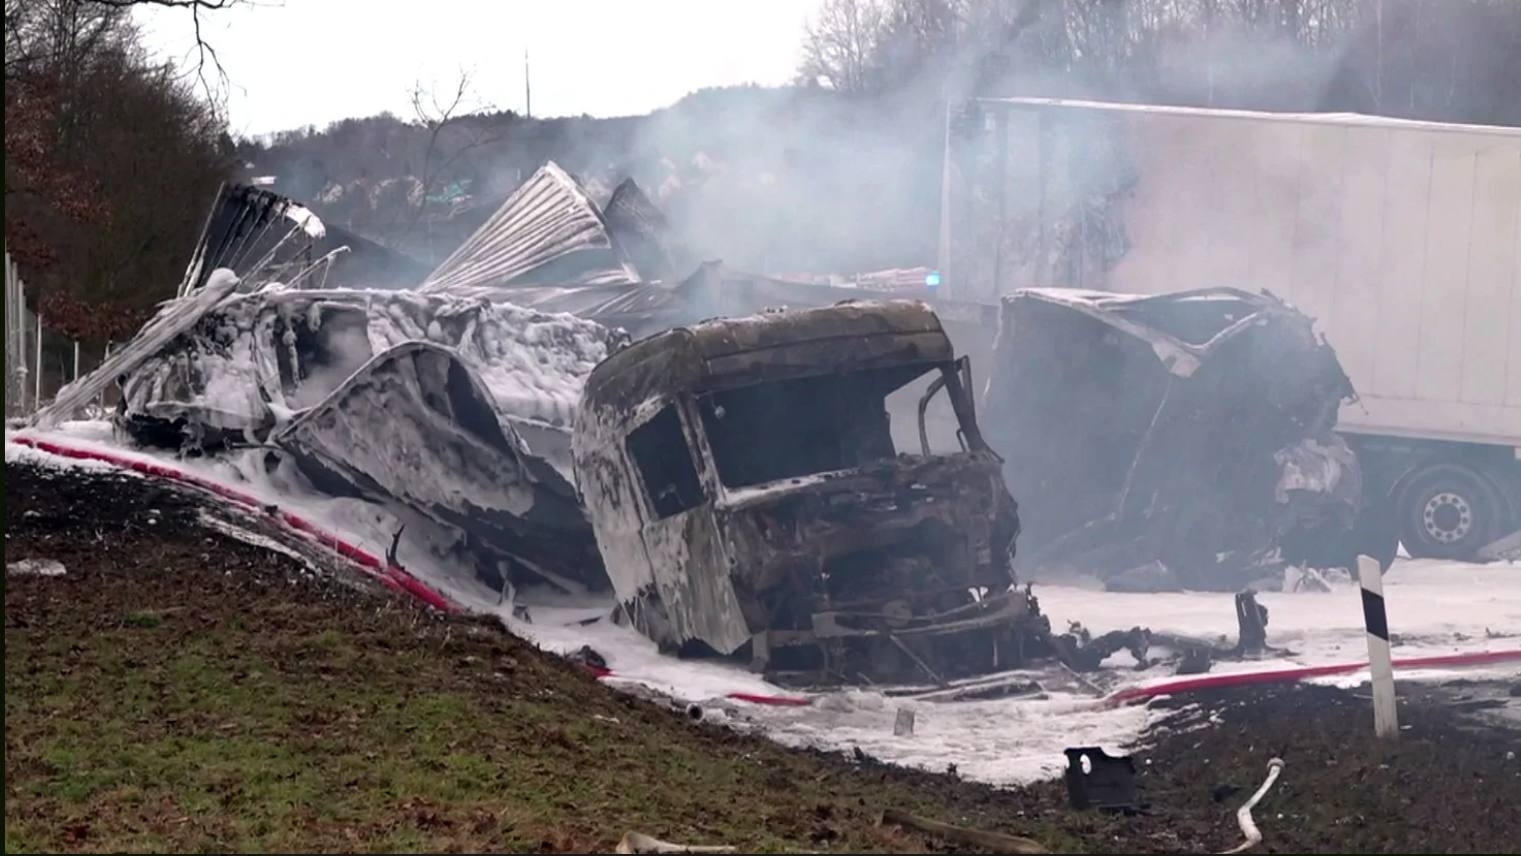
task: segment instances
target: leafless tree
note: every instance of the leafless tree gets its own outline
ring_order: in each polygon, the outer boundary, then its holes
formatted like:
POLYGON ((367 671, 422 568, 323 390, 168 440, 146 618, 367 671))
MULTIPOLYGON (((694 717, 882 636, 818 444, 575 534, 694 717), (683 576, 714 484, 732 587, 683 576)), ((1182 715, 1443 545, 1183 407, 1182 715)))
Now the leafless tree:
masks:
POLYGON ((873 65, 873 72, 882 86, 898 85, 926 75, 943 75, 961 43, 966 0, 891 0, 884 13, 877 44, 877 58, 873 65))
MULTIPOLYGON (((425 223, 429 201, 444 184, 462 158, 471 151, 499 140, 501 136, 480 131, 470 122, 470 118, 493 109, 476 98, 472 72, 461 69, 451 89, 443 95, 420 82, 415 84, 409 96, 416 123, 426 132, 419 171, 416 175, 419 191, 409 219, 392 244, 399 246, 404 243, 420 223, 425 223)), ((432 244, 431 229, 425 227, 424 242, 432 244)))
POLYGON ((5 98, 5 228, 7 248, 37 288, 41 313, 52 326, 79 340, 98 341, 130 331, 144 310, 171 290, 183 267, 208 197, 224 174, 229 150, 220 117, 173 66, 149 60, 123 4, 90 0, 7 0, 5 98))
POLYGON ((1521 3, 1516 0, 824 0, 805 30, 800 77, 842 91, 889 90, 923 82, 944 83, 960 72, 961 85, 930 90, 990 94, 1077 95, 1257 109, 1354 109, 1414 117, 1474 121, 1513 121, 1521 101, 1504 81, 1521 61, 1521 3), (1338 68, 1332 80, 1325 79, 1327 66, 1338 68))
POLYGON ((189 11, 194 33, 192 49, 196 58, 192 66, 192 70, 207 100, 220 109, 225 107, 225 93, 229 82, 229 78, 213 45, 202 36, 202 14, 227 10, 238 6, 255 5, 254 0, 66 0, 66 1, 117 9, 128 9, 134 7, 156 7, 189 11), (215 87, 207 75, 209 67, 216 82, 215 87))
POLYGON ((808 83, 820 83, 842 92, 862 92, 872 87, 872 71, 887 11, 882 0, 823 0, 817 15, 805 25, 802 62, 799 75, 808 83))

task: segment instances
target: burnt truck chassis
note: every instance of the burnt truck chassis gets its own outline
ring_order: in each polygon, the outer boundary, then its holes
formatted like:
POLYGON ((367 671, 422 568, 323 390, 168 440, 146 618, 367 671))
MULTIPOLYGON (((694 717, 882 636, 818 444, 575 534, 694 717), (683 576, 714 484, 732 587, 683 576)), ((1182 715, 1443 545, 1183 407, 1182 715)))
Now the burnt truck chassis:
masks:
MULTIPOLYGON (((906 618, 894 614, 892 604, 907 604, 911 610, 933 599, 913 598, 830 606, 812 615, 813 627, 807 630, 769 630, 756 634, 747 650, 752 668, 783 682, 812 683, 835 680, 848 683, 924 679, 944 687, 952 680, 1023 666, 1032 655, 1053 650, 1049 643, 1049 624, 1039 612, 1037 600, 1027 590, 1012 589, 935 613, 926 609, 906 618)), ((960 596, 965 593, 945 591, 940 594, 960 596)))
POLYGON ((765 501, 720 503, 715 512, 719 529, 738 554, 751 557, 750 572, 737 588, 753 636, 737 653, 759 671, 804 682, 821 676, 842 681, 928 679, 935 683, 1018 665, 1042 643, 1049 629, 1032 595, 1017 588, 1009 564, 1018 528, 1017 512, 997 476, 998 461, 989 451, 974 449, 960 455, 904 456, 802 483, 765 501))
POLYGON ((920 302, 850 302, 826 308, 711 321, 654 335, 614 353, 591 372, 575 422, 572 451, 576 479, 625 620, 669 651, 734 657, 790 682, 951 680, 1016 667, 1036 656, 1075 653, 1079 644, 1058 645, 1029 588, 1020 589, 1010 566, 1019 525, 1016 505, 1002 481, 1002 460, 985 443, 976 425, 968 362, 957 359, 936 315, 920 302), (885 396, 926 375, 934 378, 919 403, 921 454, 899 454, 892 441, 885 396), (922 424, 926 404, 943 390, 955 414, 961 451, 932 455, 922 424))

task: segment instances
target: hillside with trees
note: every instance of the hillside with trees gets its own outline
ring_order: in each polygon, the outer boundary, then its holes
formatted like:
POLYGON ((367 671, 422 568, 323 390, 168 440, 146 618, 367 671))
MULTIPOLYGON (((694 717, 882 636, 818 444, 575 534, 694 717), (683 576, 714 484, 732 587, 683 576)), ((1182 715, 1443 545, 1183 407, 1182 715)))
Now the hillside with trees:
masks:
POLYGON ((322 215, 424 260, 438 260, 469 233, 527 174, 553 158, 603 199, 622 177, 633 176, 667 212, 686 243, 707 256, 765 271, 845 271, 931 263, 935 253, 944 115, 946 101, 972 95, 1042 95, 1261 110, 1355 112, 1469 123, 1521 124, 1513 82, 1521 79, 1521 4, 1508 0, 824 0, 804 36, 804 60, 794 87, 738 87, 697 92, 666 109, 641 117, 529 119, 511 112, 469 112, 469 80, 450 93, 417 93, 412 115, 351 119, 240 143, 238 153, 251 174, 272 175, 280 192, 313 202, 322 215))
MULTIPOLYGON (((183 67, 150 60, 130 16, 133 0, 6 0, 4 98, 5 246, 22 271, 46 325, 71 338, 97 344, 131 335, 157 301, 173 295, 219 181, 231 174, 233 143, 201 73, 215 73, 199 66, 183 67)), ((210 0, 203 7, 184 7, 196 15, 235 0, 210 0)))
POLYGON ((87 339, 118 335, 134 326, 143 309, 172 291, 218 179, 273 180, 272 189, 308 203, 325 219, 431 264, 457 246, 526 176, 551 159, 578 176, 599 200, 631 175, 666 212, 687 248, 742 268, 771 272, 842 272, 933 263, 936 253, 945 105, 966 96, 1041 95, 1262 110, 1359 112, 1442 121, 1521 125, 1521 4, 1512 0, 822 0, 804 35, 803 61, 793 86, 701 90, 647 116, 532 118, 480 105, 467 76, 442 92, 415 91, 406 114, 352 118, 250 140, 230 141, 197 73, 147 61, 123 9, 131 0, 6 0, 6 243, 62 328, 87 339))

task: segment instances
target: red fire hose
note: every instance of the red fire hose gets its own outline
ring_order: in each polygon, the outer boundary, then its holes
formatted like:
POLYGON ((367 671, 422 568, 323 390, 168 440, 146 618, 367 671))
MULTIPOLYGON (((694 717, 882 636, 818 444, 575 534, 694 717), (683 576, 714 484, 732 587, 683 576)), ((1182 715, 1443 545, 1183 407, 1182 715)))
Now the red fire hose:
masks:
POLYGON ((460 607, 402 568, 394 565, 296 514, 264 503, 255 496, 202 477, 165 465, 100 451, 72 447, 24 436, 10 438, 13 442, 65 458, 97 461, 196 488, 243 507, 268 513, 288 528, 328 548, 357 566, 389 588, 405 593, 433 608, 450 613, 461 611, 460 607))
MULTIPOLYGON (((1249 685, 1297 681, 1311 678, 1351 673, 1367 667, 1369 663, 1365 662, 1296 667, 1255 672, 1229 673, 1187 678, 1156 684, 1128 687, 1117 691, 1106 698, 1109 703, 1126 703, 1163 695, 1172 695, 1194 691, 1249 685)), ((1396 668, 1412 669, 1487 665, 1508 662, 1521 662, 1521 650, 1502 650, 1394 659, 1393 664, 1396 668)))
MULTIPOLYGON (((209 479, 169 466, 98 450, 78 448, 25 436, 9 437, 12 442, 64 458, 96 461, 171 481, 201 490, 248 509, 267 511, 288 528, 326 547, 357 566, 389 588, 409 595, 428 606, 449 613, 462 611, 459 606, 402 568, 392 564, 306 519, 292 512, 269 506, 254 496, 209 479)), ((798 706, 810 704, 806 698, 731 692, 727 697, 733 700, 765 705, 798 706)), ((593 669, 598 679, 613 675, 609 669, 593 669)))

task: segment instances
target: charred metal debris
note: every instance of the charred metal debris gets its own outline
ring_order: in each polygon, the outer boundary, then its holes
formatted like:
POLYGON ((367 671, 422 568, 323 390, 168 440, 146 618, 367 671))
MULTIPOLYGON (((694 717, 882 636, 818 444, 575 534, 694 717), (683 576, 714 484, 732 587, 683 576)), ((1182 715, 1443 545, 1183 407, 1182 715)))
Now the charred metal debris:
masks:
POLYGON ((652 336, 615 353, 592 371, 581 399, 572 446, 578 485, 615 590, 632 625, 671 649, 705 650, 746 659, 757 669, 846 680, 950 679, 1015 666, 1046 647, 1049 627, 1028 589, 1020 591, 1009 564, 1019 526, 1015 503, 1004 486, 998 457, 985 443, 976 424, 967 361, 957 360, 938 319, 928 307, 914 302, 863 302, 824 308, 712 321, 652 336), (919 402, 921 447, 901 452, 895 446, 887 399, 921 378, 930 381, 919 402), (929 450, 924 412, 934 397, 943 396, 955 418, 960 448, 940 455, 929 450))
POLYGON ((990 440, 1003 458, 1005 475, 1026 503, 1022 564, 1027 569, 1078 570, 1104 578, 1111 588, 1144 591, 1194 589, 1238 590, 1265 578, 1282 579, 1285 566, 1351 567, 1361 493, 1361 473, 1354 454, 1333 430, 1339 406, 1354 393, 1331 347, 1315 335, 1311 319, 1272 295, 1212 289, 1152 297, 1062 290, 1029 290, 1005 299, 984 407, 990 440))
MULTIPOLYGON (((671 277, 685 262, 657 208, 629 181, 600 209, 574 179, 552 164, 523 184, 477 232, 431 272, 360 239, 340 245, 310 210, 267 191, 233 187, 220 191, 179 292, 132 342, 64 391, 36 419, 46 428, 116 382, 121 391, 114 424, 138 443, 227 458, 268 478, 361 506, 397 562, 423 556, 496 599, 534 583, 578 593, 611 590, 619 617, 673 652, 737 658, 775 677, 805 682, 927 683, 950 693, 953 682, 1051 657, 1080 672, 1123 650, 1143 664, 1156 637, 1140 627, 1093 637, 1080 627, 1054 633, 1025 577, 1072 567, 1098 572, 1113 586, 1238 588, 1286 563, 1337 562, 1357 514, 1357 462, 1329 429, 1350 384, 1305 317, 1274 297, 1223 290, 1150 298, 1080 292, 1022 291, 996 308, 950 301, 859 301, 860 290, 797 284, 701 264, 684 280, 671 277), (991 366, 980 403, 969 353, 991 366)), ((1186 660, 1252 654, 1173 640, 1186 660)))

